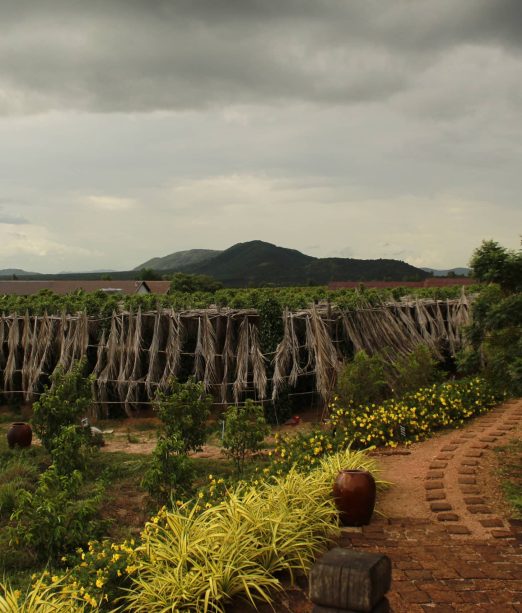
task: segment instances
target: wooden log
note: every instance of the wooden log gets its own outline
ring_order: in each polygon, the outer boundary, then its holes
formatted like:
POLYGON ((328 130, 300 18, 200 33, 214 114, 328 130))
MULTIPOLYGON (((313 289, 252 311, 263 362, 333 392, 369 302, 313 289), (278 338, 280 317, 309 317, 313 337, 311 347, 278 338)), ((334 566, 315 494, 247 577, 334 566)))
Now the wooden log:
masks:
POLYGON ((324 607, 369 613, 383 598, 391 586, 391 560, 385 555, 354 551, 337 547, 326 553, 313 567, 310 574, 310 598, 314 604, 324 607))

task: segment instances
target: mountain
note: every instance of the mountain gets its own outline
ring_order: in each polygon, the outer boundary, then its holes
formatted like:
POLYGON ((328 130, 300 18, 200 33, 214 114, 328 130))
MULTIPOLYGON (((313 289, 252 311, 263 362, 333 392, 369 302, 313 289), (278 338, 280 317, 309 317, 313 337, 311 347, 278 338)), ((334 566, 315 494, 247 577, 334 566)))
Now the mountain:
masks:
POLYGON ((222 252, 218 252, 198 263, 184 266, 182 271, 186 273, 208 275, 222 282, 227 286, 256 286, 268 284, 281 285, 325 284, 331 281, 353 280, 358 281, 383 280, 420 280, 429 276, 427 272, 398 260, 383 259, 373 260, 362 260, 347 258, 317 258, 306 255, 296 250, 281 247, 262 241, 257 240, 236 244, 222 252))
POLYGON ((133 269, 138 271, 144 268, 149 268, 158 271, 183 271, 185 268, 199 264, 218 255, 223 252, 219 251, 206 249, 193 249, 191 250, 179 251, 163 257, 155 257, 140 265, 133 269))
POLYGON ((35 276, 39 276, 41 273, 29 272, 21 269, 11 268, 6 269, 0 269, 0 277, 7 277, 12 278, 13 274, 18 277, 35 276))
POLYGON ((450 269, 444 270, 440 270, 429 268, 423 268, 421 269, 431 274, 436 277, 443 277, 448 276, 448 273, 452 273, 456 276, 469 276, 470 270, 469 268, 461 267, 450 269))

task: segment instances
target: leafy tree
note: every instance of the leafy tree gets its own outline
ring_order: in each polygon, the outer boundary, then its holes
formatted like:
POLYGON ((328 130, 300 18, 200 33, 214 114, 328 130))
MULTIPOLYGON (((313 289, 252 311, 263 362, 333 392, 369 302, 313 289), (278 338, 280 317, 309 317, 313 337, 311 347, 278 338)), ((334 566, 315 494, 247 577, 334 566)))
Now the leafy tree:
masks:
POLYGON ((225 426, 223 442, 223 447, 226 455, 232 458, 235 464, 237 473, 241 474, 243 470, 245 459, 248 454, 259 450, 261 444, 270 431, 270 429, 265 420, 263 407, 254 403, 251 399, 247 399, 244 406, 239 406, 233 405, 228 408, 225 414, 225 426))
POLYGON ((165 429, 165 433, 167 437, 177 436, 182 441, 183 453, 200 450, 206 439, 206 428, 205 423, 209 415, 213 397, 206 393, 203 383, 195 381, 192 376, 184 383, 180 383, 176 378, 172 378, 169 384, 169 389, 165 392, 158 390, 154 402, 154 409, 163 422, 165 429))
POLYGON ((189 293, 198 292, 215 292, 223 287, 222 283, 207 275, 175 273, 172 278, 169 293, 178 292, 185 292, 189 293))
POLYGON ((161 280, 161 275, 156 271, 150 268, 142 268, 139 272, 137 276, 138 276, 138 280, 145 280, 143 281, 152 280, 161 280))
POLYGON ((84 377, 86 363, 84 359, 75 363, 69 373, 65 373, 62 367, 58 367, 51 376, 51 387, 46 388, 38 401, 34 403, 32 423, 34 430, 47 450, 51 451, 55 444, 55 440, 66 426, 77 425, 82 417, 87 413, 92 402, 91 377, 84 377))
POLYGON ((492 241, 483 241, 482 245, 474 252, 470 263, 475 277, 482 281, 498 284, 486 287, 472 306, 472 322, 466 332, 471 345, 458 355, 458 364, 461 371, 467 373, 480 369, 498 391, 518 395, 522 394, 522 251, 511 251, 492 241))
POLYGON ((358 351, 352 361, 347 363, 344 367, 338 378, 336 392, 342 403, 351 404, 357 406, 380 402, 389 396, 390 391, 386 375, 386 363, 382 357, 378 355, 370 356, 364 351, 358 351))
POLYGON ((61 475, 54 465, 41 474, 35 491, 24 490, 20 493, 16 507, 11 516, 12 526, 8 529, 13 545, 22 545, 34 553, 39 561, 57 561, 59 557, 77 547, 85 545, 88 541, 100 537, 107 524, 98 517, 106 484, 100 480, 86 487, 82 473, 76 470, 67 475, 61 475))
POLYGON ((509 250, 493 240, 482 241, 481 246, 474 251, 470 262, 471 274, 481 282, 498 283, 503 291, 509 292, 518 291, 522 291, 522 250, 517 251, 509 250))
POLYGON ((161 435, 153 452, 150 465, 142 481, 142 485, 147 489, 151 497, 163 504, 167 504, 173 497, 184 497, 192 492, 192 484, 195 473, 193 460, 186 455, 184 442, 177 433, 170 435, 161 435))

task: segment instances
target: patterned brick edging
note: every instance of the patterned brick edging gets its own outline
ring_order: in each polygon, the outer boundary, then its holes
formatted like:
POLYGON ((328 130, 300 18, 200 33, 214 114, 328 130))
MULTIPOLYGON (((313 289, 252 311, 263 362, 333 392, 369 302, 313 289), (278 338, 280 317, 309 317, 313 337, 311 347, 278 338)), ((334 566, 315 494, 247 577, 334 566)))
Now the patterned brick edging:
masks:
POLYGON ((426 500, 431 511, 438 521, 447 523, 447 533, 460 537, 473 536, 479 528, 487 529, 492 538, 515 539, 518 533, 511 524, 494 515, 487 502, 481 494, 477 479, 481 466, 484 451, 513 431, 522 419, 522 409, 517 405, 513 407, 504 405, 475 420, 471 427, 443 446, 430 464, 425 477, 426 500), (460 515, 454 512, 454 506, 462 507, 464 503, 466 511, 460 515), (456 482, 457 488, 448 488, 447 480, 451 477, 456 482))

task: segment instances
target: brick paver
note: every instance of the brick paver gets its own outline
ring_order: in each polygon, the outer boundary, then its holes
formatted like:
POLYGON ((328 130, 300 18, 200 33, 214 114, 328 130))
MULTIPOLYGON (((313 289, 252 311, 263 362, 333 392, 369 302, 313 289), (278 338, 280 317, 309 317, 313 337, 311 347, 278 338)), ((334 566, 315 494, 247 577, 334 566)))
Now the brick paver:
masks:
POLYGON ((494 443, 500 445, 522 419, 522 402, 507 405, 475 420, 472 428, 468 428, 448 444, 442 445, 426 473, 426 495, 428 502, 431 495, 439 495, 445 499, 427 503, 430 515, 424 523, 406 517, 401 520, 380 519, 373 523, 383 525, 383 537, 378 545, 366 539, 366 527, 357 535, 345 533, 341 541, 347 546, 384 553, 391 557, 393 564, 393 586, 389 598, 393 611, 399 613, 461 611, 487 611, 494 613, 522 610, 522 522, 509 521, 494 515, 488 501, 480 490, 480 473, 485 451, 494 443), (465 504, 465 511, 457 514, 452 510, 457 502, 465 504), (449 476, 456 487, 447 488, 449 476), (484 538, 484 529, 488 530, 488 536, 484 538), (415 566, 406 573, 407 566, 415 566))
MULTIPOLYGON (((480 491, 480 476, 485 453, 492 453, 477 445, 482 442, 500 444, 514 436, 511 428, 522 423, 522 400, 505 404, 475 421, 452 440, 451 451, 444 444, 433 459, 425 476, 426 519, 405 516, 400 518, 374 516, 369 526, 343 529, 339 542, 341 546, 388 555, 392 561, 392 587, 388 597, 393 613, 438 613, 455 612, 522 613, 522 521, 503 518, 493 513, 485 493, 480 491), (454 512, 456 504, 465 511, 454 512), (469 479, 477 479, 477 486, 469 479)), ((300 577, 296 586, 290 587, 275 599, 274 610, 283 613, 310 613, 313 606, 307 598, 307 578, 300 577)), ((261 611, 268 613, 269 608, 261 607, 261 611)))

